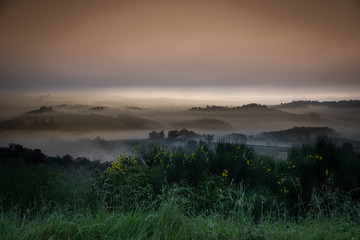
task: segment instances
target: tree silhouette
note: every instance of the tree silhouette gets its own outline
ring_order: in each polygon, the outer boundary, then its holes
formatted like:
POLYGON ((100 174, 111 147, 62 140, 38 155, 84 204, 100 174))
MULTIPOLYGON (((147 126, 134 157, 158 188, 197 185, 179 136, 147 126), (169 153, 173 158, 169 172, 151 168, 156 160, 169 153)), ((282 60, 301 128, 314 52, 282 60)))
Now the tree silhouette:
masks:
POLYGON ((149 139, 156 140, 160 139, 159 138, 159 136, 157 132, 155 131, 153 131, 149 133, 149 139))
POLYGON ((165 135, 163 130, 159 132, 158 135, 159 139, 164 139, 165 135))
POLYGON ((178 138, 179 137, 179 133, 178 130, 169 130, 168 132, 168 136, 169 140, 174 140, 178 138))
POLYGON ((206 135, 205 136, 205 140, 209 143, 213 141, 214 139, 214 134, 208 134, 206 135))
POLYGON ((35 149, 33 150, 28 152, 28 153, 25 157, 25 163, 32 164, 36 164, 44 162, 46 155, 42 153, 43 152, 39 149, 35 149))
POLYGON ((190 131, 185 128, 179 131, 179 136, 182 138, 188 138, 190 134, 190 131))

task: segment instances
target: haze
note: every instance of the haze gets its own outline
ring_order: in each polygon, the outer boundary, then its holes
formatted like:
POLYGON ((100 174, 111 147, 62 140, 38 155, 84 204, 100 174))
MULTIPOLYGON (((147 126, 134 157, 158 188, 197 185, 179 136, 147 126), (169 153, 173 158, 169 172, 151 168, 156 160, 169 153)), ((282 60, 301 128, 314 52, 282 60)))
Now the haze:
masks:
MULTIPOLYGON (((44 121, 53 121, 65 132, 82 126, 78 123, 86 116, 90 116, 87 128, 92 130, 105 129, 107 124, 93 125, 100 119, 110 116, 105 122, 123 131, 125 126, 137 123, 156 130, 185 126, 201 126, 205 123, 217 130, 232 126, 230 131, 255 134, 267 130, 277 130, 299 126, 320 126, 333 127, 345 137, 360 139, 360 130, 358 126, 358 107, 340 110, 323 108, 283 109, 272 119, 274 109, 257 112, 256 118, 241 112, 236 115, 217 113, 213 115, 183 112, 189 108, 208 105, 237 106, 253 103, 272 105, 299 100, 334 101, 360 99, 360 2, 356 0, 305 0, 301 1, 283 0, 272 1, 264 0, 211 0, 155 1, 135 0, 130 1, 68 0, 6 0, 0 2, 0 106, 2 126, 8 126, 9 121, 14 129, 33 129, 38 120, 29 113, 43 106, 53 106, 55 112, 45 114, 44 121), (96 118, 90 108, 105 106, 96 118), (65 121, 76 117, 79 121, 72 125, 65 121), (122 123, 112 123, 121 118, 122 123), (82 105, 75 108, 71 105, 82 105)), ((121 136, 147 136, 147 130, 141 133, 127 134, 123 132, 121 136)), ((86 136, 95 137, 95 133, 85 132, 86 136)), ((59 130, 49 135, 59 135, 59 130)))
MULTIPOLYGON (((319 98, 358 98, 360 70, 360 2, 354 0, 334 1, 330 0, 282 1, 237 1, 233 0, 221 1, 87 1, 46 1, 38 0, 30 1, 20 0, 16 1, 2 1, 0 13, 0 64, 1 90, 8 92, 47 92, 77 90, 111 89, 115 91, 130 88, 148 88, 166 94, 169 87, 173 91, 189 88, 200 92, 209 93, 202 88, 216 88, 223 94, 229 89, 239 89, 241 93, 251 92, 256 99, 265 92, 270 99, 277 98, 280 103, 279 93, 312 98, 317 91, 319 98)), ((233 91, 230 97, 238 95, 233 91)), ((204 98, 211 99, 211 95, 204 98)))

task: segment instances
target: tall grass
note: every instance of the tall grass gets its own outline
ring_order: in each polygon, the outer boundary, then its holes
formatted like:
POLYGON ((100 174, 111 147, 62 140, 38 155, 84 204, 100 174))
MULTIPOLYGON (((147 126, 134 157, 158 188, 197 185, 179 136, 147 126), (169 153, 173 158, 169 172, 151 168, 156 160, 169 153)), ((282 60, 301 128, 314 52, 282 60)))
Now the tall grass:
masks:
POLYGON ((77 214, 64 211, 57 211, 40 218, 30 219, 1 214, 0 219, 0 239, 13 240, 30 239, 34 240, 39 239, 307 239, 356 239, 360 234, 359 222, 349 221, 341 217, 316 219, 310 218, 298 222, 278 219, 267 219, 257 224, 239 222, 235 219, 229 218, 224 219, 216 215, 199 215, 195 217, 186 216, 175 202, 164 203, 158 211, 129 211, 125 213, 117 212, 109 212, 104 209, 100 209, 94 214, 85 211, 77 214))

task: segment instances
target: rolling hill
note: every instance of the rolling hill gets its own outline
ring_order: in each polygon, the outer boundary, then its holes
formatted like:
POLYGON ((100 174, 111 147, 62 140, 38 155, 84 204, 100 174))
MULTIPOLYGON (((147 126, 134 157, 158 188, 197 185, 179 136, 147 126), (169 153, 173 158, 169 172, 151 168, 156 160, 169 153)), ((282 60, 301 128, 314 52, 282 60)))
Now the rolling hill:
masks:
POLYGON ((312 123, 320 123, 325 122, 325 119, 314 113, 300 114, 293 113, 287 112, 264 105, 256 104, 255 103, 246 105, 234 107, 212 106, 208 106, 204 108, 198 107, 191 108, 187 110, 187 114, 192 115, 215 116, 220 116, 224 118, 233 118, 250 119, 254 119, 258 121, 290 121, 312 123))
POLYGON ((0 130, 34 130, 39 131, 43 130, 70 131, 81 131, 104 130, 126 130, 149 129, 154 129, 162 127, 160 123, 148 119, 126 114, 121 114, 116 117, 106 116, 98 114, 79 114, 67 113, 54 110, 52 107, 41 107, 40 109, 34 110, 8 120, 2 121, 0 123, 0 130))

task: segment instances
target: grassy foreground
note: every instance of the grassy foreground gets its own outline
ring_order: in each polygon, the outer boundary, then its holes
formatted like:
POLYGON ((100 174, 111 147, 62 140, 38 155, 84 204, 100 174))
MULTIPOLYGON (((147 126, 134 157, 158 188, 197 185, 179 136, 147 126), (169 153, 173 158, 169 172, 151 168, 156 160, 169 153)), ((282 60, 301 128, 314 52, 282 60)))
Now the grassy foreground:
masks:
POLYGON ((40 216, 30 219, 26 219, 13 215, 1 215, 0 239, 106 239, 357 239, 360 234, 359 223, 341 217, 323 218, 319 219, 307 218, 301 221, 274 219, 266 219, 256 224, 250 222, 240 222, 230 218, 224 219, 215 215, 185 216, 176 204, 169 202, 156 211, 138 211, 125 213, 102 210, 94 214, 87 212, 69 212, 59 211, 40 217, 40 216))
POLYGON ((210 144, 201 143, 184 147, 170 148, 161 143, 153 143, 147 146, 135 146, 129 153, 119 154, 111 165, 91 163, 85 159, 73 159, 68 156, 55 158, 46 157, 37 150, 29 150, 13 145, 0 151, 0 239, 357 239, 360 234, 360 159, 358 155, 338 147, 331 139, 319 138, 315 143, 291 148, 286 162, 255 154, 247 145, 221 142, 210 144))

